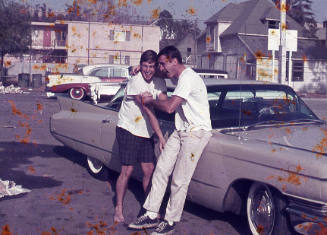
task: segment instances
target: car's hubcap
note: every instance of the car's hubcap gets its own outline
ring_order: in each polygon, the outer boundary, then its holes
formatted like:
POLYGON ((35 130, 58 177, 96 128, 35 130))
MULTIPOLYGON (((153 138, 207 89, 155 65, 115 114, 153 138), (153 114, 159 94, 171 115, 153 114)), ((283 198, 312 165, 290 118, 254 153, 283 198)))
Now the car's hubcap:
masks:
POLYGON ((90 170, 95 174, 99 173, 102 169, 103 167, 103 163, 100 161, 96 159, 91 157, 87 157, 87 162, 90 170))
POLYGON ((275 216, 273 203, 272 198, 269 191, 264 187, 260 187, 255 190, 255 191, 253 195, 252 202, 250 206, 250 218, 253 224, 257 229, 257 231, 260 235, 265 234, 270 234, 273 228, 275 216))
POLYGON ((82 88, 74 88, 71 90, 71 94, 72 98, 79 99, 81 99, 83 95, 83 91, 82 88))

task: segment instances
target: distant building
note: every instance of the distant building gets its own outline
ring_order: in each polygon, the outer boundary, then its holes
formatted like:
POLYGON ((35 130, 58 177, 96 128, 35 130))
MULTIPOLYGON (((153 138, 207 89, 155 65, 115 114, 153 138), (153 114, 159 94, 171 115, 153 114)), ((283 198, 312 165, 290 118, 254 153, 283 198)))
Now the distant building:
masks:
POLYGON ((94 22, 72 21, 58 20, 54 22, 31 22, 32 30, 32 41, 30 53, 28 55, 24 55, 21 59, 7 56, 7 59, 12 61, 9 73, 16 74, 23 72, 32 73, 45 73, 45 68, 54 72, 72 72, 75 65, 97 64, 102 63, 132 65, 138 64, 142 52, 149 49, 159 51, 160 30, 159 26, 149 25, 115 24, 110 23, 94 22))
MULTIPOLYGON (((198 54, 201 54, 201 59, 197 60, 197 67, 202 68, 226 70, 229 74, 229 78, 242 79, 264 80, 274 82, 278 82, 278 51, 275 52, 275 68, 273 72, 272 68, 273 60, 272 51, 268 51, 268 29, 280 30, 280 12, 271 0, 249 0, 239 3, 229 3, 206 21, 206 32, 199 36, 197 43, 198 54)), ((326 82, 327 68, 327 53, 322 53, 325 49, 321 44, 318 38, 313 36, 303 27, 296 22, 291 17, 287 16, 287 30, 296 30, 298 35, 297 45, 297 51, 292 53, 292 65, 291 69, 292 81, 292 86, 298 90, 303 88, 308 85, 315 86, 319 83, 326 82)))

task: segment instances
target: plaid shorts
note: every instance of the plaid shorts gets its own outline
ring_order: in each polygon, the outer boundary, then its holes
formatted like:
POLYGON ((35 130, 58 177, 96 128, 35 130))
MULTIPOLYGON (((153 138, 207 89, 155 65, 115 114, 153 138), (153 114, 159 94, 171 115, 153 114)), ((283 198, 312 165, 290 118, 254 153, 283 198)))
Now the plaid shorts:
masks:
POLYGON ((148 138, 136 136, 126 130, 122 128, 117 126, 116 129, 116 137, 119 147, 119 152, 120 160, 122 165, 134 165, 139 162, 149 163, 154 162, 155 157, 154 152, 154 145, 153 138, 148 138))

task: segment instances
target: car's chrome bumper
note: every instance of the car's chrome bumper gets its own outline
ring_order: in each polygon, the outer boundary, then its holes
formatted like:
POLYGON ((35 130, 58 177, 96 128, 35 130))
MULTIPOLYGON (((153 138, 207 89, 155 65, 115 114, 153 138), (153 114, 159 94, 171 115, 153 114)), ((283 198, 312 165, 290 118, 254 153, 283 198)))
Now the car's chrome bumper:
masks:
POLYGON ((327 228, 327 204, 320 203, 303 200, 299 199, 289 198, 289 204, 286 209, 290 216, 290 222, 297 232, 304 234, 310 234, 309 230, 310 230, 314 227, 322 228, 323 227, 327 228), (307 226, 309 222, 310 226, 307 226))

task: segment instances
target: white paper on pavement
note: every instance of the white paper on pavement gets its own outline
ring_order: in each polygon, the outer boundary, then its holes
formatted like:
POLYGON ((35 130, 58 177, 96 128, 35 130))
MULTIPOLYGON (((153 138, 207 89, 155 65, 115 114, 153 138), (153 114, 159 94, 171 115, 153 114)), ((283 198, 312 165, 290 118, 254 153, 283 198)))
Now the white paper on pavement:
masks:
POLYGON ((3 86, 1 82, 0 83, 0 94, 17 94, 26 93, 28 92, 23 92, 23 90, 22 89, 18 87, 14 87, 14 85, 6 86, 8 87, 3 86))
POLYGON ((21 185, 16 185, 16 183, 12 181, 6 180, 4 181, 0 179, 0 198, 4 197, 5 196, 9 196, 18 195, 18 194, 30 192, 31 190, 23 188, 21 185))

